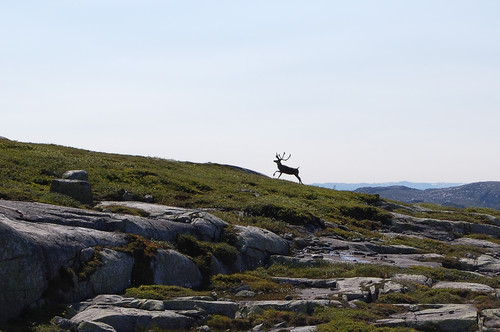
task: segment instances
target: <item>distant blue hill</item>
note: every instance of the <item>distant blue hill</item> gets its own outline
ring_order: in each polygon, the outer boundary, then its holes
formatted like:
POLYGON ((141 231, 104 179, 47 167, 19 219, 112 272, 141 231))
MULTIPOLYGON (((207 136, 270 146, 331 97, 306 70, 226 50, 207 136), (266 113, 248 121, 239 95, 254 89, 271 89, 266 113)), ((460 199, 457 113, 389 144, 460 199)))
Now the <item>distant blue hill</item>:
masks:
POLYGON ((353 191, 359 188, 368 187, 380 187, 403 186, 421 190, 430 189, 434 189, 454 187, 459 186, 464 184, 462 183, 448 183, 444 182, 432 183, 420 183, 404 181, 399 182, 372 183, 313 183, 314 186, 322 187, 332 189, 340 190, 353 191))

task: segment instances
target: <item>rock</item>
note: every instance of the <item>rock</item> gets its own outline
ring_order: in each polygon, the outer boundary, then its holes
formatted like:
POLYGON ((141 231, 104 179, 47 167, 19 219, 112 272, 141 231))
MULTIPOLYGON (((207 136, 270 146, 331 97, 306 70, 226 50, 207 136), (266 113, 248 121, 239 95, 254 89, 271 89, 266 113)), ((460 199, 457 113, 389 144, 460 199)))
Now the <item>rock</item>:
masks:
POLYGON ((419 275, 401 274, 397 274, 391 277, 391 279, 395 281, 406 282, 410 282, 431 287, 433 282, 432 279, 427 277, 423 275, 419 275))
POLYGON ((495 289, 489 286, 482 284, 475 283, 461 282, 455 282, 441 281, 439 282, 433 286, 433 289, 446 288, 467 290, 475 292, 494 293, 495 293, 495 289))
POLYGON ((158 250, 157 254, 151 264, 152 264, 154 283, 162 285, 174 285, 189 288, 197 288, 201 286, 202 280, 202 275, 198 267, 192 260, 181 254, 173 250, 158 250))
POLYGON ((312 314, 317 307, 325 307, 330 305, 332 301, 326 300, 294 300, 290 301, 252 301, 242 304, 235 318, 245 318, 253 314, 258 314, 270 309, 273 309, 279 311, 292 311, 297 313, 312 314))
POLYGON ((366 302, 370 302, 376 299, 377 294, 373 292, 381 283, 384 279, 379 278, 365 277, 354 277, 352 278, 343 278, 337 279, 337 291, 344 299, 348 301, 357 300, 362 300, 366 302), (369 288, 372 286, 377 286, 373 290, 369 288))
POLYGON ((237 297, 244 297, 248 298, 255 297, 256 295, 256 293, 252 291, 248 290, 240 290, 242 291, 238 291, 235 295, 237 297))
POLYGON ((499 252, 500 250, 500 244, 495 243, 490 241, 478 239, 464 237, 453 240, 450 244, 455 245, 461 245, 472 246, 476 247, 489 249, 493 252, 499 252))
POLYGON ((236 302, 228 301, 222 301, 200 300, 193 298, 178 298, 172 300, 164 301, 165 309, 168 310, 191 310, 197 308, 204 310, 208 314, 213 314, 226 316, 230 318, 234 318, 237 311, 239 307, 236 302))
POLYGON ((248 269, 254 269, 259 266, 262 266, 268 262, 270 255, 287 255, 289 251, 289 246, 288 242, 277 235, 267 230, 252 226, 235 226, 238 233, 236 246, 242 254, 248 269))
POLYGON ((149 217, 143 217, 92 211, 33 202, 1 201, 0 212, 5 214, 14 219, 40 223, 49 223, 70 226, 74 226, 111 232, 132 233, 150 239, 174 242, 179 234, 190 234, 199 239, 203 239, 207 241, 219 241, 227 223, 209 213, 140 202, 107 202, 97 207, 105 207, 111 205, 120 205, 143 210, 149 213, 149 217))
MULTIPOLYGON (((194 325, 195 321, 193 318, 178 314, 170 310, 160 311, 151 311, 132 308, 128 308, 110 305, 105 306, 90 306, 70 319, 72 321, 79 324, 79 329, 84 324, 105 324, 113 328, 117 332, 132 332, 140 329, 145 330, 154 327, 162 329, 175 329, 180 330, 187 329, 194 325)), ((86 331, 92 331, 91 329, 86 331)))
POLYGON ((79 324, 76 330, 79 332, 117 332, 113 327, 105 323, 92 321, 84 321, 79 324))
POLYGON ((87 279, 77 283, 71 291, 61 294, 66 302, 73 302, 99 294, 106 293, 119 293, 124 291, 131 283, 131 274, 134 263, 134 259, 130 256, 124 253, 105 248, 100 252, 101 260, 101 265, 87 279))
POLYGON ((435 330, 447 332, 467 331, 477 324, 477 310, 473 305, 467 304, 437 304, 435 305, 424 305, 422 310, 414 311, 410 311, 403 313, 392 315, 391 318, 379 320, 377 323, 383 326, 392 327, 409 327, 421 330, 435 330))
POLYGON ((500 269, 500 259, 498 259, 489 255, 483 254, 476 258, 463 258, 458 261, 463 265, 463 268, 471 270, 476 270, 482 272, 497 273, 500 269))
POLYGON ((324 263, 320 260, 313 259, 307 258, 302 258, 292 257, 281 255, 272 255, 269 260, 269 264, 274 264, 291 265, 303 267, 310 267, 319 266, 323 264, 324 263))
POLYGON ((71 171, 67 171, 62 175, 62 179, 78 180, 85 181, 89 182, 88 174, 89 173, 83 170, 69 170, 71 171))
MULTIPOLYGON (((2 296, 0 296, 0 321, 4 321, 19 314, 21 310, 36 303, 40 300, 45 292, 55 295, 55 289, 65 286, 60 282, 56 283, 61 277, 61 272, 66 268, 72 267, 82 249, 99 245, 103 246, 116 247, 125 245, 127 242, 124 234, 111 233, 76 227, 72 227, 43 223, 37 223, 15 220, 14 216, 21 218, 22 212, 18 210, 9 210, 5 208, 6 202, 2 200, 0 208, 0 283, 2 287, 2 296)), ((75 280, 67 280, 69 288, 75 280)))
POLYGON ((78 201, 84 204, 91 205, 93 201, 92 193, 90 185, 88 181, 77 180, 63 179, 54 179, 51 184, 50 189, 51 192, 59 193, 64 195, 69 196, 78 201))
POLYGON ((495 308, 497 309, 484 309, 481 313, 478 320, 479 330, 482 332, 496 332, 500 331, 500 308, 495 308))
MULTIPOLYGON (((408 289, 399 283, 390 280, 383 282, 383 287, 379 290, 379 294, 386 295, 384 294, 397 293, 404 293, 408 289)), ((373 291, 372 294, 374 293, 373 291)))
POLYGON ((273 277, 272 280, 280 283, 284 283, 292 285, 296 287, 301 287, 322 288, 337 288, 337 283, 336 279, 317 279, 299 278, 277 277, 273 277))

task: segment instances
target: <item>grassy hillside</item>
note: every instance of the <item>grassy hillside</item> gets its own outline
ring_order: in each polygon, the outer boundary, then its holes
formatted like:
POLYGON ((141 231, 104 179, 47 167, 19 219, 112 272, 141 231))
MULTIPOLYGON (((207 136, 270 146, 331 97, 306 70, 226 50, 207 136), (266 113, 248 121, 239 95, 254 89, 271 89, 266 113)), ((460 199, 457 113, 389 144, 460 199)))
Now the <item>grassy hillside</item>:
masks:
POLYGON ((215 164, 201 164, 135 156, 101 153, 54 145, 23 143, 0 139, 0 198, 14 200, 29 200, 71 206, 81 206, 78 202, 59 194, 51 193, 49 189, 52 180, 62 175, 66 170, 81 169, 87 170, 95 201, 120 199, 119 190, 126 190, 137 200, 142 200, 145 195, 153 195, 154 202, 173 206, 195 208, 210 208, 224 215, 225 219, 236 222, 265 224, 271 221, 276 222, 285 221, 300 224, 317 224, 322 220, 345 224, 367 219, 374 221, 383 221, 387 215, 385 211, 370 205, 378 200, 376 195, 342 192, 310 186, 301 185, 288 181, 274 179, 261 175, 253 174, 240 168, 215 164))

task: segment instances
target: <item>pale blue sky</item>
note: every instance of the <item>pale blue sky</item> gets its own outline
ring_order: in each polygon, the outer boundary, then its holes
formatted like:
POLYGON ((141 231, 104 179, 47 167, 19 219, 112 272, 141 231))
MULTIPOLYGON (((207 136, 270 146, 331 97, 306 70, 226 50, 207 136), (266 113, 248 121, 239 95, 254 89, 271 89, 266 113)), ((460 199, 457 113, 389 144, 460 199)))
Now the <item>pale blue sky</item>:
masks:
POLYGON ((500 129, 500 1, 381 0, 347 1, 142 1, 87 0, 42 1, 0 1, 0 135, 14 140, 58 144, 100 151, 161 157, 170 159, 234 164, 271 175, 276 167, 272 161, 276 152, 293 153, 288 165, 299 166, 303 182, 370 182, 407 180, 419 182, 469 182, 500 179, 500 129))

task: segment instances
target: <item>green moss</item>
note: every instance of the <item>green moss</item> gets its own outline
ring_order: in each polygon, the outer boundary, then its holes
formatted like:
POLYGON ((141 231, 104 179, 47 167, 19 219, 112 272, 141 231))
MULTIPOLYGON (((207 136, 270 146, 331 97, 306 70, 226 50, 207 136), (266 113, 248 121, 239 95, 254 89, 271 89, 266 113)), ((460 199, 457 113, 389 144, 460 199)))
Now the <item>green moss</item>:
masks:
POLYGON ((228 297, 234 297, 234 294, 231 294, 231 290, 234 290, 242 286, 247 286, 252 291, 256 293, 254 300, 260 300, 275 299, 273 300, 283 299, 288 295, 294 295, 294 288, 290 285, 277 283, 273 281, 268 277, 262 277, 255 274, 251 271, 246 271, 248 272, 228 275, 221 274, 211 277, 211 288, 218 292, 220 291, 225 292, 229 291, 228 297))
POLYGON ((77 275, 79 280, 83 280, 88 279, 101 265, 102 267, 102 253, 101 255, 102 247, 100 246, 96 246, 95 248, 94 246, 94 251, 90 261, 82 265, 80 269, 76 272, 77 275))
POLYGON ((151 267, 151 263, 160 247, 158 242, 149 241, 140 236, 132 234, 128 234, 126 238, 129 243, 125 246, 112 248, 115 250, 127 253, 134 258, 134 264, 132 269, 131 282, 132 286, 136 286, 153 284, 154 282, 153 272, 151 267))
POLYGON ((124 214, 137 216, 144 217, 148 217, 150 214, 148 212, 138 208, 134 208, 126 206, 118 205, 110 205, 101 209, 101 210, 110 211, 111 213, 124 214))
POLYGON ((399 309, 395 307, 381 307, 377 304, 364 305, 360 303, 361 308, 318 308, 315 316, 319 319, 327 322, 318 326, 319 331, 326 332, 350 332, 354 331, 365 332, 417 332, 415 329, 399 327, 398 328, 378 327, 372 324, 379 319, 386 318, 389 314, 397 312, 399 309))
POLYGON ((206 291, 197 291, 190 289, 177 286, 157 285, 142 285, 138 287, 128 288, 125 292, 125 296, 128 297, 143 298, 148 299, 167 300, 178 297, 191 296, 208 296, 211 294, 206 291))

